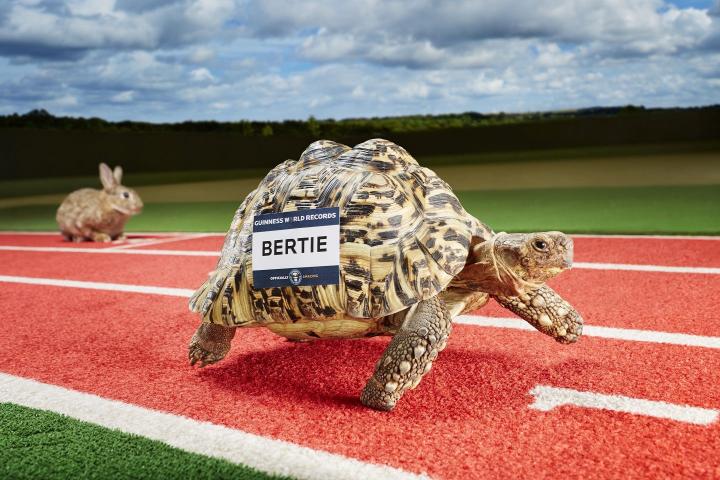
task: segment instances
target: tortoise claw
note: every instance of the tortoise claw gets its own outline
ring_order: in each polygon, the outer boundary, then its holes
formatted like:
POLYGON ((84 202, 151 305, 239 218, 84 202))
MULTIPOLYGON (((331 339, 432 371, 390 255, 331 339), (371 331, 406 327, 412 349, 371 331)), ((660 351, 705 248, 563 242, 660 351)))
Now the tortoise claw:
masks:
POLYGON ((192 366, 199 362, 199 367, 202 368, 208 365, 213 364, 223 359, 225 355, 212 352, 204 349, 196 343, 190 344, 188 355, 191 367, 192 366))
POLYGON ((228 354, 230 347, 230 343, 235 334, 235 328, 206 323, 203 322, 191 339, 189 346, 188 355, 191 366, 199 362, 201 367, 215 363, 221 360, 228 354))

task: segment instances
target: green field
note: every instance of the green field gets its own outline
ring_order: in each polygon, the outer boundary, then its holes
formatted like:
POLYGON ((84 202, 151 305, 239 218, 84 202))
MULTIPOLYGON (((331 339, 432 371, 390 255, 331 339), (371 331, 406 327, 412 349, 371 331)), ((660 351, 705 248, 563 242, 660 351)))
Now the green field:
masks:
POLYGON ((11 404, 0 404, 0 477, 6 479, 31 479, 60 480, 76 478, 97 479, 157 479, 161 478, 269 480, 275 478, 243 466, 177 449, 160 442, 79 421, 47 411, 37 410, 11 404))
MULTIPOLYGON (((554 150, 548 151, 434 156, 419 159, 422 164, 430 166, 451 185, 468 211, 498 230, 513 231, 560 230, 572 233, 623 233, 720 234, 720 144, 706 143, 554 150)), ((128 222, 127 231, 172 231, 221 232, 226 230, 234 211, 246 194, 256 186, 265 172, 257 169, 239 170, 174 171, 163 173, 127 173, 125 184, 136 187, 146 204, 145 212, 128 222)), ((67 177, 0 182, 0 230, 55 230, 55 210, 66 193, 82 186, 98 187, 95 175, 82 177, 67 177)))
MULTIPOLYGON (((513 231, 561 230, 566 232, 587 233, 720 234, 720 186, 677 187, 576 188, 487 191, 463 191, 457 193, 467 210, 497 230, 513 231)), ((132 219, 128 224, 127 231, 164 231, 221 232, 227 229, 238 202, 148 203, 143 214, 132 219)), ((55 230, 55 205, 32 205, 0 209, 0 230, 55 230)))

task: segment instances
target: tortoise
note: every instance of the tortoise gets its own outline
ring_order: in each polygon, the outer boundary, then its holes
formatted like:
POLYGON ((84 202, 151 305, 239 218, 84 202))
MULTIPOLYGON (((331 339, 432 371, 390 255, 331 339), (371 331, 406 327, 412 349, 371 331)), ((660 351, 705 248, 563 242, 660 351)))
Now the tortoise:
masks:
POLYGON ((496 233, 465 210, 449 186, 430 169, 422 167, 405 149, 385 139, 371 139, 352 148, 326 139, 312 143, 297 161, 287 160, 271 170, 257 188, 246 197, 234 215, 216 269, 190 299, 190 310, 202 314, 202 322, 189 343, 190 365, 206 366, 225 358, 237 328, 261 326, 293 341, 333 338, 358 338, 382 335, 393 336, 359 398, 364 405, 379 410, 392 410, 405 391, 416 387, 446 345, 454 316, 483 307, 490 297, 560 343, 573 343, 581 336, 583 321, 579 313, 544 282, 572 265, 573 241, 562 232, 518 233, 496 233), (253 287, 252 248, 253 217, 260 214, 295 211, 336 206, 340 211, 339 279, 337 285, 308 285, 266 288, 253 287))

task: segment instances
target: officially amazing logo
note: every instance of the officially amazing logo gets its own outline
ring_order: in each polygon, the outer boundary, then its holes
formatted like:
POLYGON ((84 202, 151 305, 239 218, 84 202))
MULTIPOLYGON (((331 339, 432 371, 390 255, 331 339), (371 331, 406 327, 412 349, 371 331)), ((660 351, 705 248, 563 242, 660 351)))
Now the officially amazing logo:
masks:
POLYGON ((298 286, 302 282, 303 276, 301 271, 297 269, 292 269, 289 273, 289 280, 292 285, 298 286))

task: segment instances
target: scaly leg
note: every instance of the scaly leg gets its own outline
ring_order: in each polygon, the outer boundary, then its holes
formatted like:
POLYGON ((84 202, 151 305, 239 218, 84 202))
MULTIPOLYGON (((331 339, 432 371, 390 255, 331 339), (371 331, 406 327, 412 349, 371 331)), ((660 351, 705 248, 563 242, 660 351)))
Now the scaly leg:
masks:
POLYGON ((560 343, 572 343, 578 340, 582 333, 583 325, 583 319, 576 310, 550 287, 544 285, 538 289, 521 296, 513 297, 493 296, 504 307, 510 310, 528 322, 540 331, 552 337, 560 343))
POLYGON ((451 317, 440 299, 436 297, 418 303, 391 341, 376 366, 375 372, 366 385, 361 395, 361 402, 366 406, 380 410, 392 410, 405 391, 416 387, 423 375, 429 371, 439 352, 445 348, 451 329, 451 317))
POLYGON ((235 334, 236 327, 228 327, 223 325, 208 323, 202 323, 193 336, 190 343, 188 354, 191 366, 200 361, 200 367, 215 363, 221 360, 226 356, 230 349, 231 341, 235 334))

